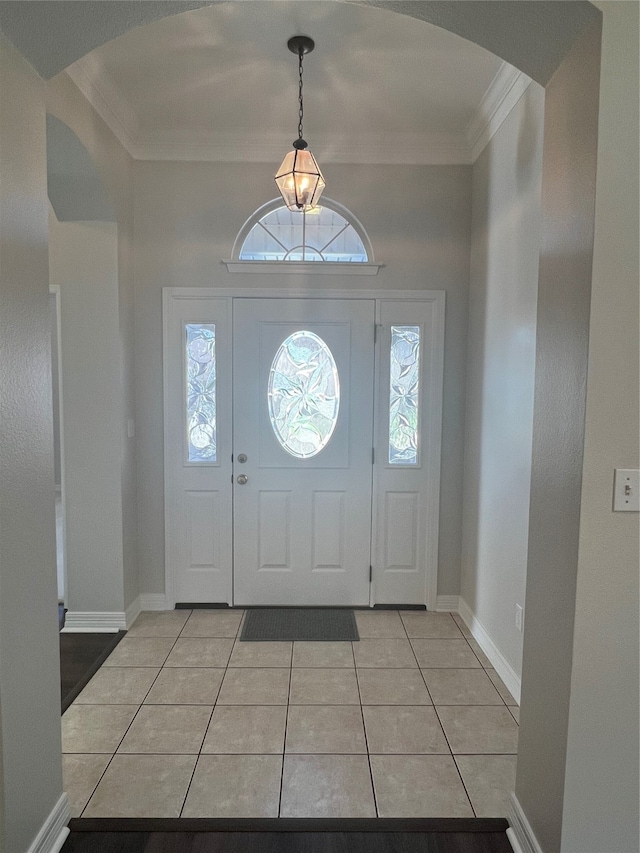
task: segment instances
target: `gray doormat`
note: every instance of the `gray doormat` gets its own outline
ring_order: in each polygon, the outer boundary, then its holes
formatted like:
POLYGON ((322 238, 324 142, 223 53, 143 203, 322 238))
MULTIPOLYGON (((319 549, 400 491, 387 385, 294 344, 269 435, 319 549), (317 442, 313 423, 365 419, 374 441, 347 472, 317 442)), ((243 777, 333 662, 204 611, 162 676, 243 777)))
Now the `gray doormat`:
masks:
POLYGON ((283 609, 262 608, 247 610, 240 638, 243 641, 359 641, 359 635, 353 610, 341 609, 281 608, 283 609))

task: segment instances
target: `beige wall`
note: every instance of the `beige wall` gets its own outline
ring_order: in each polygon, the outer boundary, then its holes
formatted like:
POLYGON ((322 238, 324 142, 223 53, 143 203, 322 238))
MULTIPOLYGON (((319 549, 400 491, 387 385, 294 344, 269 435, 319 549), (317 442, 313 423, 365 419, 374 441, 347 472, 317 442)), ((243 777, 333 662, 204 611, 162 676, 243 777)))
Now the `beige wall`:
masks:
POLYGON ((66 562, 69 599, 65 604, 70 611, 123 611, 122 501, 119 462, 121 451, 120 415, 122 402, 119 369, 118 244, 116 223, 90 222, 58 222, 50 209, 49 222, 49 258, 50 284, 60 286, 61 326, 61 363, 63 379, 63 406, 65 453, 66 562))
POLYGON ((462 497, 462 469, 468 273, 470 236, 470 167, 325 166, 328 196, 352 209, 369 234, 377 261, 386 264, 377 277, 341 276, 279 277, 228 273, 220 260, 229 258, 238 231, 255 209, 275 196, 271 165, 136 162, 135 168, 136 393, 137 397, 139 551, 142 593, 164 592, 163 454, 162 431, 162 336, 161 297, 163 286, 234 287, 289 286, 351 288, 444 289, 447 293, 444 401, 439 594, 457 594, 459 587, 462 497))
POLYGON ((60 404, 58 341, 58 326, 57 295, 52 293, 50 297, 50 317, 52 377, 53 423, 54 449, 54 479, 57 489, 61 484, 60 404))
POLYGON ((491 639, 517 679, 521 678, 522 634, 515 626, 515 605, 525 606, 534 387, 538 265, 540 233, 540 195, 544 90, 533 82, 473 166, 472 237, 469 310, 466 424, 464 463, 464 514, 461 597, 491 639))
POLYGON ((516 789, 517 799, 544 853, 559 853, 561 839, 568 714, 571 688, 571 670, 580 511, 593 232, 592 215, 595 191, 600 30, 598 21, 582 34, 546 88, 542 192, 542 213, 536 334, 536 364, 526 598, 527 617, 523 645, 522 684, 516 789))
POLYGON ((0 34, 0 397, 2 401, 0 446, 0 850, 12 853, 25 851, 62 795, 60 756, 60 694, 56 599, 56 563, 47 230, 45 111, 41 79, 0 34))
POLYGON ((613 469, 639 467, 639 379, 638 158, 638 4, 634 2, 605 2, 600 4, 604 14, 596 215, 581 520, 562 838, 562 853, 636 853, 640 847, 638 774, 639 768, 639 674, 638 595, 640 555, 638 513, 612 513, 613 469))
MULTIPOLYGON (((109 445, 114 455, 96 447, 96 455, 102 455, 102 464, 118 467, 119 486, 118 509, 122 534, 118 543, 113 542, 110 548, 120 547, 122 568, 119 581, 124 597, 117 611, 125 610, 139 594, 138 584, 135 460, 136 441, 127 435, 127 421, 134 418, 133 317, 133 263, 131 251, 133 224, 133 207, 132 160, 121 144, 64 72, 46 83, 47 110, 70 127, 84 146, 101 176, 107 200, 102 207, 114 209, 118 230, 114 232, 117 248, 115 279, 110 266, 111 285, 115 299, 115 325, 110 329, 114 336, 110 361, 102 367, 109 372, 109 381, 118 385, 117 408, 110 410, 113 434, 109 445)), ((93 609, 85 595, 90 586, 90 574, 87 568, 87 577, 83 580, 81 597, 77 584, 71 583, 70 592, 75 604, 72 609, 83 611, 93 609)), ((83 264, 84 248, 79 246, 78 264, 83 264)), ((67 237, 65 251, 71 251, 73 245, 67 237)), ((69 547, 73 547, 72 530, 68 533, 69 547)), ((73 164, 69 164, 65 172, 73 174, 73 164)), ((66 448, 68 461, 72 461, 70 448, 66 448)))

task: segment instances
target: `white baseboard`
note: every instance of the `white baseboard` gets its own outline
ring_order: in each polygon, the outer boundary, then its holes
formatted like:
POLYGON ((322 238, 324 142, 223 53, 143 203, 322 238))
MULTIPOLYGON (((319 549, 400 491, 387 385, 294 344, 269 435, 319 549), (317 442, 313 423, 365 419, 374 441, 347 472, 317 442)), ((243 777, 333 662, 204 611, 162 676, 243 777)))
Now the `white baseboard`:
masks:
POLYGON ((514 852, 515 853, 525 853, 519 843, 514 831, 511 827, 508 827, 506 831, 507 838, 509 841, 514 852))
POLYGON ((102 633, 117 632, 120 630, 126 630, 127 625, 125 612, 111 612, 95 611, 89 612, 67 611, 65 618, 65 626, 62 630, 62 633, 67 633, 82 632, 86 633, 93 632, 102 633))
POLYGON ((455 595, 437 595, 436 610, 438 612, 458 612, 459 604, 459 596, 455 595))
POLYGON ((460 595, 458 611, 474 637, 504 683, 518 704, 520 704, 521 688, 521 679, 513 669, 494 643, 486 629, 478 619, 464 599, 460 595))
POLYGON ((511 800, 507 817, 510 824, 510 828, 507 832, 507 836, 515 853, 543 853, 542 849, 537 840, 534 833, 518 800, 515 793, 511 793, 511 800))
POLYGON ((139 597, 140 601, 140 607, 141 611, 162 611, 167 610, 165 594, 146 594, 142 593, 139 597))
POLYGON ((136 620, 141 611, 141 607, 140 596, 137 596, 134 600, 125 611, 125 615, 126 629, 128 630, 136 620))
POLYGON ((26 853, 59 853, 69 832, 67 825, 70 818, 70 808, 67 794, 63 793, 49 815, 26 853))

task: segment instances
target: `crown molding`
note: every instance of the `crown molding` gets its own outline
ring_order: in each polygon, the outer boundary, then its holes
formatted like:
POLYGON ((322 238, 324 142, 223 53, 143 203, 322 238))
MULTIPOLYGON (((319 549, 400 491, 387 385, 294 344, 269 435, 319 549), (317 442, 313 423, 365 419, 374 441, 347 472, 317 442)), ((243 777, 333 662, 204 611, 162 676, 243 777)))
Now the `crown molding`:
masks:
POLYGON ((132 157, 141 129, 140 123, 136 113, 103 69, 97 57, 90 53, 72 64, 65 72, 132 157))
MULTIPOLYGON (((476 112, 463 133, 408 133, 360 134, 356 146, 348 141, 317 134, 313 136, 313 149, 320 162, 352 164, 446 165, 473 164, 531 84, 531 78, 504 61, 483 97, 476 112)), ((88 54, 68 68, 66 73, 135 160, 168 161, 271 163, 279 161, 291 143, 287 133, 256 136, 239 139, 232 134, 217 132, 208 138, 178 136, 172 131, 144 133, 136 113, 117 87, 105 73, 97 57, 88 54)))
POLYGON ((470 163, 475 161, 531 84, 531 78, 507 63, 503 62, 484 95, 475 114, 467 126, 465 134, 471 155, 470 163))
MULTIPOLYGON (((66 73, 118 139, 133 159, 155 161, 184 161, 241 163, 277 163, 290 146, 291 138, 287 132, 259 136, 247 134, 245 139, 219 131, 208 137, 186 137, 170 131, 143 133, 137 114, 105 72, 97 57, 88 54, 68 68, 66 73)), ((471 152, 465 135, 461 133, 402 133, 368 134, 359 134, 356 146, 349 140, 314 134, 312 148, 322 163, 426 165, 471 164, 471 152)))

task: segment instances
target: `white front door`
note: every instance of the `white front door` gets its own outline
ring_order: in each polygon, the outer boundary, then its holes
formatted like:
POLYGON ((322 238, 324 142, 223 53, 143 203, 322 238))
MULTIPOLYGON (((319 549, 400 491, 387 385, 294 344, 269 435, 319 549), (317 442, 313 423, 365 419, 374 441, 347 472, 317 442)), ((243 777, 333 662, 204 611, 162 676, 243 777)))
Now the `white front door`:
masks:
POLYGON ((176 603, 257 605, 436 604, 444 306, 444 293, 327 292, 291 297, 281 291, 268 297, 206 288, 171 288, 164 291, 164 419, 166 602, 170 608, 176 603))
POLYGON ((234 304, 233 339, 233 415, 234 603, 238 605, 369 605, 370 566, 375 303, 371 300, 285 299, 235 299, 234 304))

